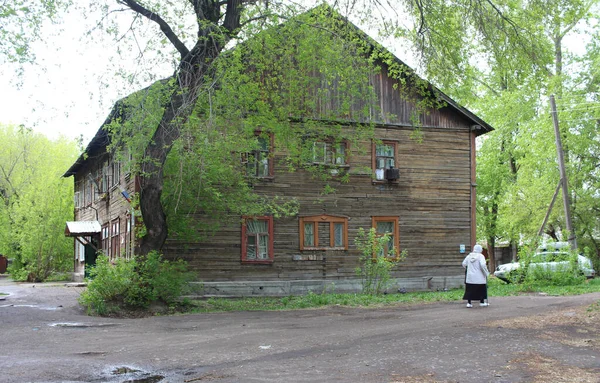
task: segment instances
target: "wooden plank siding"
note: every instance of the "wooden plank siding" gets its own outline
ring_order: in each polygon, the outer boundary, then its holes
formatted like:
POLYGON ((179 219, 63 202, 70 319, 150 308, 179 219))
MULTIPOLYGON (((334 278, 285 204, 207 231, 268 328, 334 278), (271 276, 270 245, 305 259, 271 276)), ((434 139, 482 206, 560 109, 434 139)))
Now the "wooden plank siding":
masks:
MULTIPOLYGON (((400 248, 408 251, 408 257, 394 273, 393 277, 412 277, 458 275, 462 272, 461 261, 464 255, 459 253, 459 244, 469 247, 471 242, 471 133, 467 126, 450 129, 422 128, 423 138, 421 143, 410 139, 411 127, 387 127, 376 128, 376 137, 397 140, 400 179, 398 183, 374 182, 370 174, 353 173, 354 168, 371 168, 371 149, 361 154, 359 148, 372 147, 369 141, 352 146, 350 154, 350 179, 348 183, 332 182, 337 191, 333 194, 321 195, 325 183, 314 179, 303 169, 290 173, 283 164, 285 153, 278 149, 276 136, 274 180, 257 182, 255 188, 260 193, 271 196, 294 197, 299 201, 301 216, 325 214, 348 216, 349 250, 320 250, 300 251, 299 217, 274 219, 274 263, 266 265, 241 264, 241 224, 235 223, 225 227, 205 242, 187 242, 169 238, 164 249, 167 258, 184 258, 204 281, 268 280, 337 279, 354 278, 359 256, 354 240, 360 228, 370 229, 372 216, 399 216, 400 248)), ((198 219, 207 219, 199 214, 198 219)))
MULTIPOLYGON (((74 215, 75 221, 98 221, 102 226, 109 225, 109 231, 112 223, 119 218, 119 232, 118 237, 119 257, 125 257, 127 250, 126 246, 130 247, 128 253, 132 256, 135 238, 133 226, 127 234, 127 220, 132 211, 131 203, 127 201, 121 193, 121 188, 133 196, 135 189, 135 177, 125 171, 121 167, 119 180, 114 185, 110 185, 100 193, 95 190, 92 198, 86 201, 80 206, 75 208, 74 215)), ((88 187, 88 174, 101 174, 96 172, 106 163, 110 161, 110 156, 104 151, 94 154, 94 161, 85 162, 74 177, 75 187, 75 192, 83 192, 82 188, 88 187)), ((76 260, 74 269, 75 273, 83 273, 84 263, 76 260)), ((102 248, 101 234, 98 234, 94 240, 95 244, 106 254, 108 250, 102 248)), ((110 238, 108 244, 112 243, 110 238)), ((111 258, 115 257, 111 253, 111 258)))

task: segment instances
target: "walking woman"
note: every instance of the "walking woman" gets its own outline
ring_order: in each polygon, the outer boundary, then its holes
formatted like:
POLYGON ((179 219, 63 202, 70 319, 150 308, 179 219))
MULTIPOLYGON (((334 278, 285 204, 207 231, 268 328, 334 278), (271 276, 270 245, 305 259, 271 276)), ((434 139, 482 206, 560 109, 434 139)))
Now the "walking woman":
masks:
POLYGON ((466 269, 465 290, 463 300, 467 300, 467 308, 472 308, 472 300, 480 300, 480 306, 488 306, 487 299, 487 278, 489 274, 486 264, 486 260, 482 253, 483 248, 479 245, 475 245, 472 252, 463 260, 462 265, 466 269))

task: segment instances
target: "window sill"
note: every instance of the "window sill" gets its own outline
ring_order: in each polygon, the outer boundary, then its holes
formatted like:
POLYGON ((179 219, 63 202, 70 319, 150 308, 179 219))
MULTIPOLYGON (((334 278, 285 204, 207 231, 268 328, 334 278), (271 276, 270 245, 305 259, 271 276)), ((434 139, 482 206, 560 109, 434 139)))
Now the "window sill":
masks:
POLYGON ((304 247, 299 250, 301 251, 345 251, 349 249, 342 247, 341 247, 304 247))
POLYGON ((241 263, 244 264, 273 264, 274 262, 275 261, 271 259, 269 260, 242 260, 241 263))

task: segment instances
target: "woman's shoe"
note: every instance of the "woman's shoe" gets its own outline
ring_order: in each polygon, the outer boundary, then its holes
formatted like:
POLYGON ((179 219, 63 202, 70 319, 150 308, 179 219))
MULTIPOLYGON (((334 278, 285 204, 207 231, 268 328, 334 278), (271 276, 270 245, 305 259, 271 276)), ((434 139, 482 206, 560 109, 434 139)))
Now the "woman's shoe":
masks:
POLYGON ((471 308, 474 306, 470 303, 467 303, 466 306, 467 308, 471 308))

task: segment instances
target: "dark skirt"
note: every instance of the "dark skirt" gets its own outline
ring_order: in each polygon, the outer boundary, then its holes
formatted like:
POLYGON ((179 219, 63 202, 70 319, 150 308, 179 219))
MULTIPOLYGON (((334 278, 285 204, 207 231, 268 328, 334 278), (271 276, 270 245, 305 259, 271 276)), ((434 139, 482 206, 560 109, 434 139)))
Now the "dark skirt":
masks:
POLYGON ((487 299, 487 284, 473 284, 465 283, 465 292, 462 300, 479 300, 481 301, 487 299))

